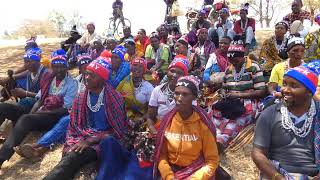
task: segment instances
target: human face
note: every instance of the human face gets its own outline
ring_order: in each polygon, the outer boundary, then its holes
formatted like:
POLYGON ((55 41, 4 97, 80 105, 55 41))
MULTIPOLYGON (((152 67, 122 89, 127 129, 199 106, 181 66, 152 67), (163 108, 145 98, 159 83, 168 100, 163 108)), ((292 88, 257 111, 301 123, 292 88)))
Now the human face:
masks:
POLYGON ((125 37, 129 37, 131 34, 131 29, 130 28, 127 28, 123 29, 124 38, 125 37))
POLYGON ((200 30, 200 32, 198 36, 199 41, 203 41, 207 40, 208 36, 208 31, 202 30, 200 30))
POLYGON ((112 64, 112 69, 113 71, 117 71, 120 66, 122 62, 122 61, 118 55, 116 54, 112 54, 111 60, 112 64))
POLYGON ((281 89, 281 92, 284 98, 283 99, 285 103, 288 107, 295 107, 303 105, 307 102, 310 102, 312 98, 312 94, 311 93, 306 87, 296 80, 290 77, 285 76, 283 80, 283 85, 281 89))
POLYGON ((36 73, 37 72, 39 67, 40 67, 40 63, 32 60, 24 60, 24 65, 25 67, 28 71, 36 73))
POLYGON ((136 49, 135 45, 129 44, 125 44, 125 48, 128 50, 126 52, 130 55, 134 55, 136 53, 136 49))
POLYGON ((160 40, 159 39, 154 37, 155 38, 150 38, 150 41, 151 45, 154 49, 158 49, 160 44, 160 40))
POLYGON ((228 17, 228 13, 225 13, 221 11, 219 13, 220 17, 222 20, 226 20, 228 17))
POLYGON ((247 14, 245 10, 241 10, 240 12, 240 16, 241 20, 245 20, 247 18, 247 14))
POLYGON ((295 14, 300 12, 302 7, 300 2, 296 0, 294 0, 291 6, 292 12, 295 14))
POLYGON ((203 13, 198 13, 198 20, 200 21, 204 21, 205 19, 205 14, 203 13))
POLYGON ((176 42, 174 46, 175 53, 178 54, 186 55, 188 50, 186 46, 179 42, 176 42))
POLYGON ((93 42, 93 48, 99 50, 103 48, 104 48, 104 47, 100 41, 97 41, 93 42))
POLYGON ((106 49, 111 50, 111 51, 114 50, 117 45, 117 44, 114 40, 108 39, 106 42, 106 49))
POLYGON ((67 73, 68 69, 66 65, 62 64, 52 64, 51 66, 53 74, 58 80, 60 80, 64 79, 67 73))
POLYGON ((142 79, 144 74, 144 68, 142 64, 137 64, 139 63, 131 65, 132 78, 135 79, 135 78, 138 79, 142 79))
POLYGON ((228 59, 229 61, 236 69, 240 69, 245 61, 245 58, 243 57, 233 57, 235 58, 230 58, 228 59))
POLYGON ((289 50, 288 55, 291 60, 301 61, 304 57, 305 48, 301 45, 297 45, 293 47, 289 50))
POLYGON ((169 69, 167 74, 169 83, 173 83, 176 84, 178 79, 183 76, 184 76, 184 71, 182 69, 175 67, 173 67, 169 69))
POLYGON ((285 27, 286 26, 284 26, 280 24, 276 26, 275 29, 275 34, 276 38, 283 38, 285 34, 287 31, 285 27))
POLYGON ((88 24, 90 25, 87 25, 87 29, 89 33, 89 34, 93 34, 95 30, 95 28, 92 24, 88 24))
POLYGON ((105 80, 95 73, 89 70, 86 70, 85 73, 85 83, 86 87, 90 90, 94 90, 102 87, 105 81, 105 80))
POLYGON ((137 33, 137 37, 140 41, 147 35, 141 30, 139 30, 137 33))
POLYGON ((230 39, 226 38, 221 38, 219 42, 219 47, 222 52, 227 52, 231 42, 230 39))
POLYGON ((159 36, 162 37, 167 37, 168 36, 168 32, 165 27, 160 27, 159 30, 159 36))
POLYGON ((189 88, 183 86, 179 86, 175 88, 175 91, 174 96, 176 104, 176 109, 177 107, 178 112, 183 112, 186 108, 191 107, 192 107, 192 103, 194 99, 195 101, 195 97, 194 95, 189 88))

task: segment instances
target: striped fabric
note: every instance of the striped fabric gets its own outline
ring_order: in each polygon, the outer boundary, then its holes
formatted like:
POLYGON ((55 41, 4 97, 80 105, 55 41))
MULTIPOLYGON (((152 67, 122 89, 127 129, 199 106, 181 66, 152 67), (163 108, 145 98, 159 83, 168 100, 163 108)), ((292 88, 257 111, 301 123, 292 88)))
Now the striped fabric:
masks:
POLYGON ((232 64, 227 68, 225 76, 223 85, 226 90, 244 92, 244 91, 257 90, 262 90, 264 89, 266 85, 264 79, 263 73, 261 69, 257 63, 248 58, 246 60, 246 68, 244 73, 240 81, 236 82, 234 79, 233 74, 232 72, 234 68, 232 64))
MULTIPOLYGON (((63 152, 66 153, 73 146, 82 140, 86 139, 88 137, 100 137, 101 139, 105 137, 106 132, 98 131, 89 127, 88 118, 88 108, 86 103, 87 99, 88 90, 86 89, 84 93, 81 93, 77 95, 74 101, 72 111, 70 115, 71 119, 68 129, 65 143, 63 152)), ((104 92, 104 102, 106 114, 106 120, 112 128, 112 135, 117 138, 123 138, 128 128, 128 124, 126 120, 126 113, 123 99, 120 93, 114 90, 112 86, 107 83, 106 82, 104 92)), ((92 146, 98 153, 99 151, 99 144, 92 146)))

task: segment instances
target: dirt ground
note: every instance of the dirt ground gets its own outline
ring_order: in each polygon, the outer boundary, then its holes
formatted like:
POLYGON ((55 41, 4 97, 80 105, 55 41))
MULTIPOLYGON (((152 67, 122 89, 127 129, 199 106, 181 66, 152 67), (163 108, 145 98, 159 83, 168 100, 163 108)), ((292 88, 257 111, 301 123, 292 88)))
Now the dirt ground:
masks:
MULTIPOLYGON (((60 161, 61 155, 62 145, 54 149, 48 153, 39 161, 32 161, 24 159, 20 157, 16 154, 8 161, 3 164, 2 169, 4 173, 0 179, 13 180, 36 179, 41 179, 60 161)), ((229 152, 222 157, 221 162, 223 167, 225 167, 235 180, 254 180, 258 179, 258 171, 251 159, 250 154, 252 147, 251 143, 242 148, 238 151, 234 153, 229 152)), ((7 69, 13 69, 23 64, 22 58, 24 51, 23 46, 14 47, 0 48, 0 77, 6 74, 7 69)), ((43 51, 45 56, 49 57, 49 55, 54 49, 58 48, 58 44, 52 44, 42 44, 41 47, 43 51)), ((263 40, 270 36, 273 32, 264 30, 265 31, 256 31, 256 36, 260 46, 263 40)), ((93 170, 85 168, 84 172, 79 174, 76 179, 93 179, 88 174, 93 170)), ((25 142, 34 142, 40 137, 40 133, 33 133, 25 139, 25 142)))

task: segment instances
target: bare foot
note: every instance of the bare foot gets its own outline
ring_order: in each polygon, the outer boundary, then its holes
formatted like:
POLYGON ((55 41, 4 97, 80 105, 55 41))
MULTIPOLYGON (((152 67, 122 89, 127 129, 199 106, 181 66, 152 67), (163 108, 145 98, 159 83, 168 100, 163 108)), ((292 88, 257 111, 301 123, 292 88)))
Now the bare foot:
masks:
POLYGON ((38 145, 32 144, 25 144, 20 147, 22 148, 20 148, 23 155, 25 157, 29 159, 35 159, 39 158, 44 155, 45 152, 48 151, 48 148, 42 147, 38 145))

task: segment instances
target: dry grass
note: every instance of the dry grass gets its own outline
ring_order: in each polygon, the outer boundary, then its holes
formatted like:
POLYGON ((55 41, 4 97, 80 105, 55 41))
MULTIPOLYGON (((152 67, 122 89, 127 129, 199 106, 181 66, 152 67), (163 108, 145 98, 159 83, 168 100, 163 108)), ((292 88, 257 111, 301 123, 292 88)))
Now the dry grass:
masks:
MULTIPOLYGON (((13 180, 35 179, 33 180, 41 179, 60 161, 61 155, 62 145, 54 149, 46 154, 41 161, 35 162, 30 161, 22 158, 15 154, 9 161, 3 164, 3 170, 4 174, 0 179, 13 180)), ((225 167, 235 180, 254 180, 258 179, 258 171, 251 159, 250 154, 252 147, 251 143, 250 144, 240 149, 238 152, 227 152, 221 159, 222 166, 225 167)), ((0 76, 4 76, 8 68, 14 68, 22 64, 23 46, 18 47, 2 48, 0 50, 0 76)), ((57 44, 44 44, 46 45, 41 45, 42 49, 47 57, 49 57, 49 55, 55 48, 59 48, 57 44)), ((259 45, 261 45, 264 39, 270 36, 271 31, 258 31, 256 36, 259 45)), ((92 171, 85 168, 84 172, 78 174, 76 179, 93 179, 87 174, 92 171)), ((35 142, 38 137, 40 137, 40 134, 34 134, 34 133, 26 138, 25 142, 35 142)), ((257 51, 253 54, 257 54, 257 51)))

